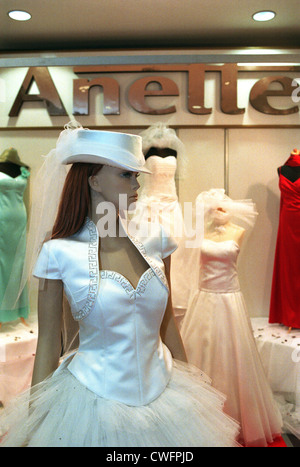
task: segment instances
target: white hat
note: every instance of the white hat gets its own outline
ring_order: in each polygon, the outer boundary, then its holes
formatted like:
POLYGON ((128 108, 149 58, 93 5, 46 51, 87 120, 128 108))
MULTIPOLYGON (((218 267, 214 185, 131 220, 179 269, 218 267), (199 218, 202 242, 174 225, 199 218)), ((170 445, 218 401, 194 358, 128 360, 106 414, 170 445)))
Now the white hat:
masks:
POLYGON ((60 163, 65 165, 78 162, 102 164, 126 169, 130 171, 137 172, 151 173, 149 169, 144 168, 145 160, 142 150, 142 140, 141 136, 117 132, 85 129, 81 127, 73 128, 67 125, 65 130, 61 132, 57 142, 56 149, 60 159, 60 163))

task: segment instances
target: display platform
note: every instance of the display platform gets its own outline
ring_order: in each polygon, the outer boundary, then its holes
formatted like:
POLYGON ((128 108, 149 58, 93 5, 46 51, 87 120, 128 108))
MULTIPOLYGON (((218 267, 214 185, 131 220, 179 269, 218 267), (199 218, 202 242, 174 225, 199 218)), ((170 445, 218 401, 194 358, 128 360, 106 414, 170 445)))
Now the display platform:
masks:
POLYGON ((36 317, 31 315, 26 321, 26 325, 19 321, 8 323, 3 323, 0 329, 0 407, 5 405, 18 394, 24 390, 30 387, 34 362, 38 334, 36 317))
POLYGON ((284 429, 300 439, 300 330, 296 329, 289 330, 286 326, 268 323, 268 318, 252 318, 251 320, 254 335, 266 374, 282 414, 284 421, 284 429))

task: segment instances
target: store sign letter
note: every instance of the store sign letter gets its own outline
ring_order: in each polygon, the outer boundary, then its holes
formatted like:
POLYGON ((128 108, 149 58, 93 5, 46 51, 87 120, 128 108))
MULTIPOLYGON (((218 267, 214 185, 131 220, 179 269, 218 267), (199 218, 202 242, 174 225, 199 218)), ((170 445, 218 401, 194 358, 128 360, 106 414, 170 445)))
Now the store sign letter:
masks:
POLYGON ((298 106, 293 106, 287 109, 277 109, 271 106, 268 102, 268 97, 273 96, 292 96, 294 90, 293 81, 290 77, 274 76, 272 77, 267 77, 259 80, 252 88, 250 94, 250 102, 253 107, 257 110, 261 112, 266 114, 279 115, 285 115, 290 114, 297 113, 299 110, 298 106), (276 82, 282 86, 282 90, 272 90, 268 89, 271 83, 276 82))
POLYGON ((95 86, 103 88, 103 115, 120 115, 120 94, 118 82, 112 78, 103 77, 101 78, 96 78, 91 80, 87 79, 77 79, 73 81, 73 115, 89 115, 89 92, 91 88, 95 86))
POLYGON ((10 117, 14 117, 18 115, 24 102, 30 102, 41 101, 45 103, 50 116, 66 116, 67 113, 57 91, 47 67, 30 67, 15 100, 9 114, 10 117), (29 90, 34 80, 41 94, 29 94, 29 90))
POLYGON ((137 111, 141 113, 155 115, 168 114, 176 112, 176 107, 172 106, 162 109, 154 109, 148 106, 145 101, 145 96, 179 96, 179 91, 177 85, 173 81, 169 79, 164 77, 153 76, 151 77, 143 78, 136 81, 130 88, 128 96, 129 101, 132 107, 137 111), (160 89, 156 90, 149 90, 148 87, 151 83, 158 83, 160 89))

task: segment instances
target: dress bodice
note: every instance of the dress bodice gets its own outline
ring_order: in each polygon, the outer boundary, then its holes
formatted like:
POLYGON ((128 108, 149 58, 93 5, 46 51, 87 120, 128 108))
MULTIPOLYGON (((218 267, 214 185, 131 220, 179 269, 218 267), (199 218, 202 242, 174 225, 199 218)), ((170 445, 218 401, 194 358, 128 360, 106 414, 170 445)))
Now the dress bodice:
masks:
POLYGON ((89 389, 100 396, 122 402, 129 405, 144 405, 158 397, 165 388, 171 375, 172 359, 169 351, 162 342, 160 336, 160 328, 168 299, 169 292, 168 285, 164 272, 163 258, 169 255, 176 247, 174 241, 164 234, 159 225, 155 236, 146 238, 142 241, 127 234, 150 267, 141 276, 136 288, 120 273, 107 270, 99 271, 98 250, 98 236, 95 224, 88 219, 81 232, 69 238, 51 240, 45 243, 37 262, 34 273, 38 277, 61 279, 64 285, 64 289, 70 303, 73 316, 79 321, 79 348, 71 360, 67 359, 61 368, 67 366, 71 373, 89 389))
POLYGON ((28 170, 21 166, 21 174, 16 177, 15 178, 3 173, 0 173, 0 191, 2 200, 1 203, 18 202, 23 202, 23 195, 27 185, 27 180, 30 174, 28 170))
POLYGON ((281 193, 281 208, 284 208, 290 211, 295 211, 299 213, 300 211, 300 178, 293 182, 291 181, 281 174, 280 175, 279 182, 279 186, 281 193))
POLYGON ((142 196, 152 196, 165 197, 163 196, 173 197, 177 199, 177 195, 175 181, 175 174, 177 166, 177 162, 176 157, 172 156, 162 157, 154 155, 147 158, 145 166, 151 171, 151 174, 145 178, 142 194, 142 196))
POLYGON ((199 289, 210 291, 217 293, 233 292, 240 289, 236 266, 239 253, 240 250, 238 244, 233 240, 228 240, 220 242, 216 242, 209 239, 204 239, 201 248, 201 263, 199 281, 199 289))
POLYGON ((160 326, 168 298, 167 292, 150 267, 141 277, 136 290, 127 279, 120 274, 112 271, 101 271, 99 291, 95 307, 88 317, 80 322, 80 344, 79 349, 68 368, 79 380, 95 393, 109 399, 119 400, 129 405, 144 405, 155 399, 162 392, 169 380, 171 367, 171 359, 169 351, 163 344, 160 338, 160 326))

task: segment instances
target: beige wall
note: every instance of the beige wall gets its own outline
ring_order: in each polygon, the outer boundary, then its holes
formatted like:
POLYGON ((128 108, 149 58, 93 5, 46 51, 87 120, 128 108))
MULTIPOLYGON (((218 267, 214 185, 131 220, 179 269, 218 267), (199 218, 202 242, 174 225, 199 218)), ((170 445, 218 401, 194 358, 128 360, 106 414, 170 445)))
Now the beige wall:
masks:
MULTIPOLYGON (((278 224, 280 195, 278 184, 277 168, 285 162, 293 148, 300 148, 300 132, 296 129, 229 129, 228 134, 229 162, 229 180, 228 193, 231 198, 236 199, 251 198, 256 204, 259 215, 253 229, 245 238, 238 263, 241 285, 251 317, 268 316, 274 256, 278 224)), ((192 201, 201 191, 213 188, 225 188, 224 171, 224 131, 213 129, 184 129, 179 131, 179 135, 185 145, 188 159, 188 172, 185 180, 179 180, 179 193, 180 201, 192 201)))
MULTIPOLYGON (((300 148, 300 134, 298 129, 229 129, 228 133, 229 143, 229 194, 233 199, 250 198, 256 203, 259 214, 255 227, 245 239, 239 260, 239 269, 241 284, 251 316, 267 316, 268 312, 271 282, 278 221, 280 193, 278 187, 277 167, 283 164, 288 157, 291 150, 296 147, 300 148)), ((206 128, 208 129, 178 129, 178 135, 185 145, 187 162, 184 176, 178 176, 177 185, 180 202, 193 201, 200 192, 212 188, 224 188, 224 130, 220 129, 206 128)), ((30 166, 33 180, 42 162, 41 154, 46 154, 54 145, 58 134, 58 130, 31 130, 23 131, 17 130, 9 131, 5 130, 0 132, 0 151, 12 146, 17 149, 22 160, 30 166)))

